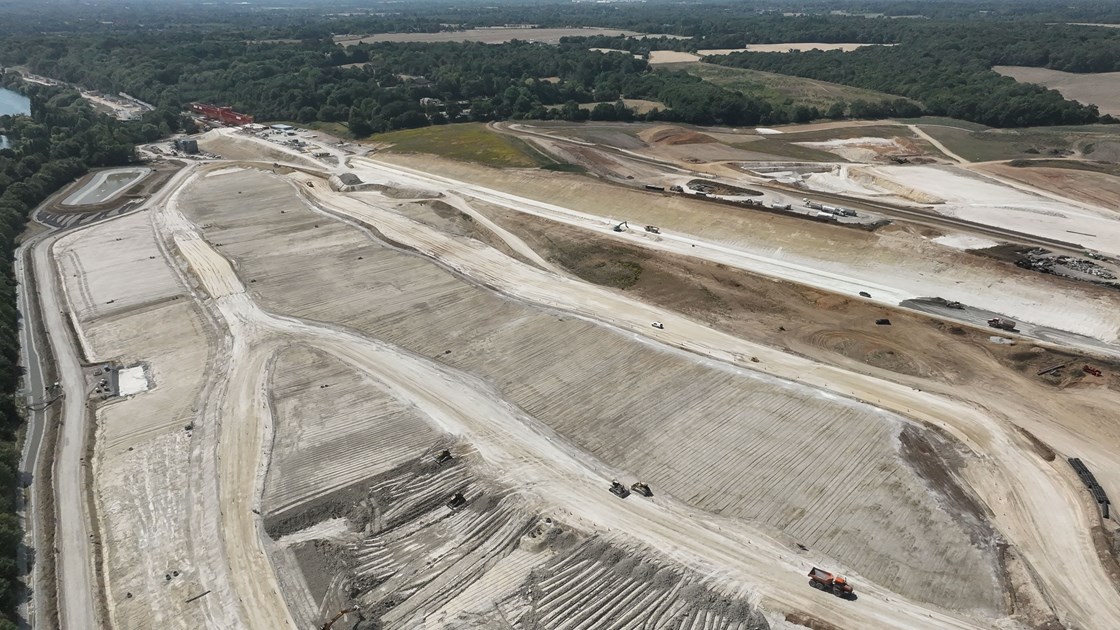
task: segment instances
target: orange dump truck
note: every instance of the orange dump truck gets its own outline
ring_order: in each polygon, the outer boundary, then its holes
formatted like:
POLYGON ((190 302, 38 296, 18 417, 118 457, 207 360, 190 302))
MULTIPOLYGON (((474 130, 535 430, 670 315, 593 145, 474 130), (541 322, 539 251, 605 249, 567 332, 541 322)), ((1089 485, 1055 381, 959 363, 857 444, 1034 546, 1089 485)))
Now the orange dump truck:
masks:
POLYGON ((836 575, 813 566, 808 575, 810 579, 810 585, 823 591, 830 592, 838 597, 847 598, 851 598, 855 595, 853 589, 845 577, 836 575))

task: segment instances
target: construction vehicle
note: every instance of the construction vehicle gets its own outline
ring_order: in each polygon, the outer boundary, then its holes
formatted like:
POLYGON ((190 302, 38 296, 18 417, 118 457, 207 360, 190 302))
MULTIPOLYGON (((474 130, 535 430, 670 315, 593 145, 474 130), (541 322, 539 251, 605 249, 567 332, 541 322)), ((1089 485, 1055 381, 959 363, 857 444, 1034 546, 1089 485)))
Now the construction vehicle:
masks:
POLYGON ((846 578, 820 569, 816 567, 812 567, 808 575, 810 579, 810 585, 820 590, 831 593, 839 597, 847 599, 854 597, 854 591, 852 586, 848 583, 846 578))
POLYGON ((655 328, 663 330, 664 328, 664 324, 660 322, 655 321, 650 325, 655 328))
POLYGON ((649 485, 643 482, 639 481, 631 485, 631 490, 643 496, 648 497, 652 497, 653 493, 649 485))
POLYGON ((890 326, 891 324, 890 320, 886 318, 880 318, 875 321, 876 325, 890 326))
POLYGON ((339 619, 347 614, 358 611, 358 607, 352 607, 340 611, 331 619, 325 623, 321 626, 321 630, 330 630, 333 626, 339 619))
POLYGON ((1102 371, 1089 365, 1084 365, 1082 369, 1086 373, 1098 377, 1102 377, 1102 371))
POLYGON ((871 294, 865 291, 859 291, 859 296, 866 298, 870 298, 871 294))
POLYGON ((453 461, 454 459, 450 451, 445 449, 436 456, 436 463, 441 466, 446 463, 453 461))
POLYGON ((628 228, 627 222, 623 221, 613 227, 613 231, 618 232, 623 232, 624 228, 628 228))
POLYGON ((950 301, 945 304, 949 308, 963 310, 965 306, 961 302, 957 301, 950 301))
POLYGON ((660 229, 659 227, 650 225, 646 225, 644 229, 648 232, 656 234, 660 234, 660 229))
POLYGON ((1017 325, 1015 321, 1004 318, 996 317, 998 318, 992 318, 987 320, 987 325, 994 328, 1010 331, 1015 331, 1017 325))
POLYGON ((463 494, 461 492, 456 494, 446 503, 447 507, 454 511, 460 509, 465 506, 467 502, 463 494))
POLYGON ((623 499, 627 498, 630 494, 630 490, 624 485, 620 483, 616 480, 613 480, 610 488, 610 492, 623 499))

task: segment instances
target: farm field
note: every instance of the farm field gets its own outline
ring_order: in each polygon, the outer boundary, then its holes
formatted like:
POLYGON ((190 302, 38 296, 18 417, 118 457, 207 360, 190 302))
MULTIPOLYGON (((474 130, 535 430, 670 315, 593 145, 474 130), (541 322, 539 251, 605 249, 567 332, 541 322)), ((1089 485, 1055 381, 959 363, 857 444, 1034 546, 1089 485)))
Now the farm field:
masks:
POLYGON ((993 70, 1020 82, 1037 84, 1056 90, 1068 99, 1091 105, 1095 105, 1102 114, 1120 115, 1120 72, 1104 73, 1072 73, 1042 68, 1007 66, 994 66, 993 70))
POLYGON ((550 44, 557 44, 562 37, 619 36, 640 37, 645 34, 619 29, 593 28, 481 28, 433 33, 387 33, 368 36, 338 35, 334 37, 335 41, 344 45, 353 45, 357 43, 392 42, 478 42, 494 44, 518 40, 550 44))
POLYGON ((475 162, 496 167, 537 167, 553 162, 539 152, 533 149, 522 140, 491 131, 482 122, 453 125, 448 132, 438 126, 392 132, 371 136, 367 142, 385 146, 388 151, 403 153, 428 153, 459 160, 475 162))
MULTIPOLYGON (((791 99, 794 103, 817 107, 824 112, 831 104, 842 101, 850 103, 855 100, 862 99, 871 102, 886 100, 893 101, 897 96, 838 84, 753 70, 697 62, 665 66, 671 70, 683 70, 714 84, 749 94, 778 100, 791 99)), ((712 51, 699 51, 708 54, 718 54, 712 51)))

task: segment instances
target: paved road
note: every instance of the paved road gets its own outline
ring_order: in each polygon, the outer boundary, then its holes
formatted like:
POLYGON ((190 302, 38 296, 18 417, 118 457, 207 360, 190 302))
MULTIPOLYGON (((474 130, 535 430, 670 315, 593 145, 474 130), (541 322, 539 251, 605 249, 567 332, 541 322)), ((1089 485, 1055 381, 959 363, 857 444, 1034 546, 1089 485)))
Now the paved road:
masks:
POLYGON ((18 560, 21 573, 32 572, 28 580, 29 598, 21 607, 21 615, 32 628, 45 627, 40 615, 42 610, 35 603, 35 596, 40 590, 40 562, 33 562, 31 555, 38 546, 38 523, 34 479, 46 424, 46 411, 43 405, 48 396, 36 339, 37 323, 27 290, 30 284, 24 258, 27 252, 42 236, 29 240, 17 249, 14 267, 17 283, 17 304, 21 317, 19 331, 20 337, 21 365, 24 369, 24 384, 22 393, 28 406, 26 435, 21 455, 20 474, 23 483, 27 485, 26 502, 23 506, 23 524, 25 532, 25 549, 21 550, 18 560))
POLYGON ((41 312, 57 367, 59 381, 64 392, 61 425, 54 475, 56 506, 55 546, 58 550, 57 559, 60 622, 63 628, 87 628, 96 626, 97 614, 95 600, 89 520, 83 460, 86 442, 87 385, 76 349, 77 345, 65 320, 65 302, 61 294, 50 251, 58 235, 53 235, 44 239, 31 251, 38 284, 41 312))

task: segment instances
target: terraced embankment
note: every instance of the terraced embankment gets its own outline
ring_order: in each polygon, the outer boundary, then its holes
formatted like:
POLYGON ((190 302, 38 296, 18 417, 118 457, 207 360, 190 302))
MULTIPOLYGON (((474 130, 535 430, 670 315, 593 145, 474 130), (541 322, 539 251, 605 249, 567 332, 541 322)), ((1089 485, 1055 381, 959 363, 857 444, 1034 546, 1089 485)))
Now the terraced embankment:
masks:
POLYGON ((353 329, 486 378, 508 400, 560 432, 587 451, 678 498, 725 516, 752 519, 837 559, 863 575, 910 597, 994 615, 1001 607, 992 551, 974 545, 967 530, 939 505, 936 492, 899 456, 897 437, 905 422, 867 407, 650 344, 597 324, 526 306, 463 281, 427 259, 396 250, 362 232, 307 210, 290 184, 261 173, 209 177, 184 196, 183 209, 230 258, 255 298, 275 312, 353 329), (225 200, 251 185, 254 197, 231 205, 225 200))

